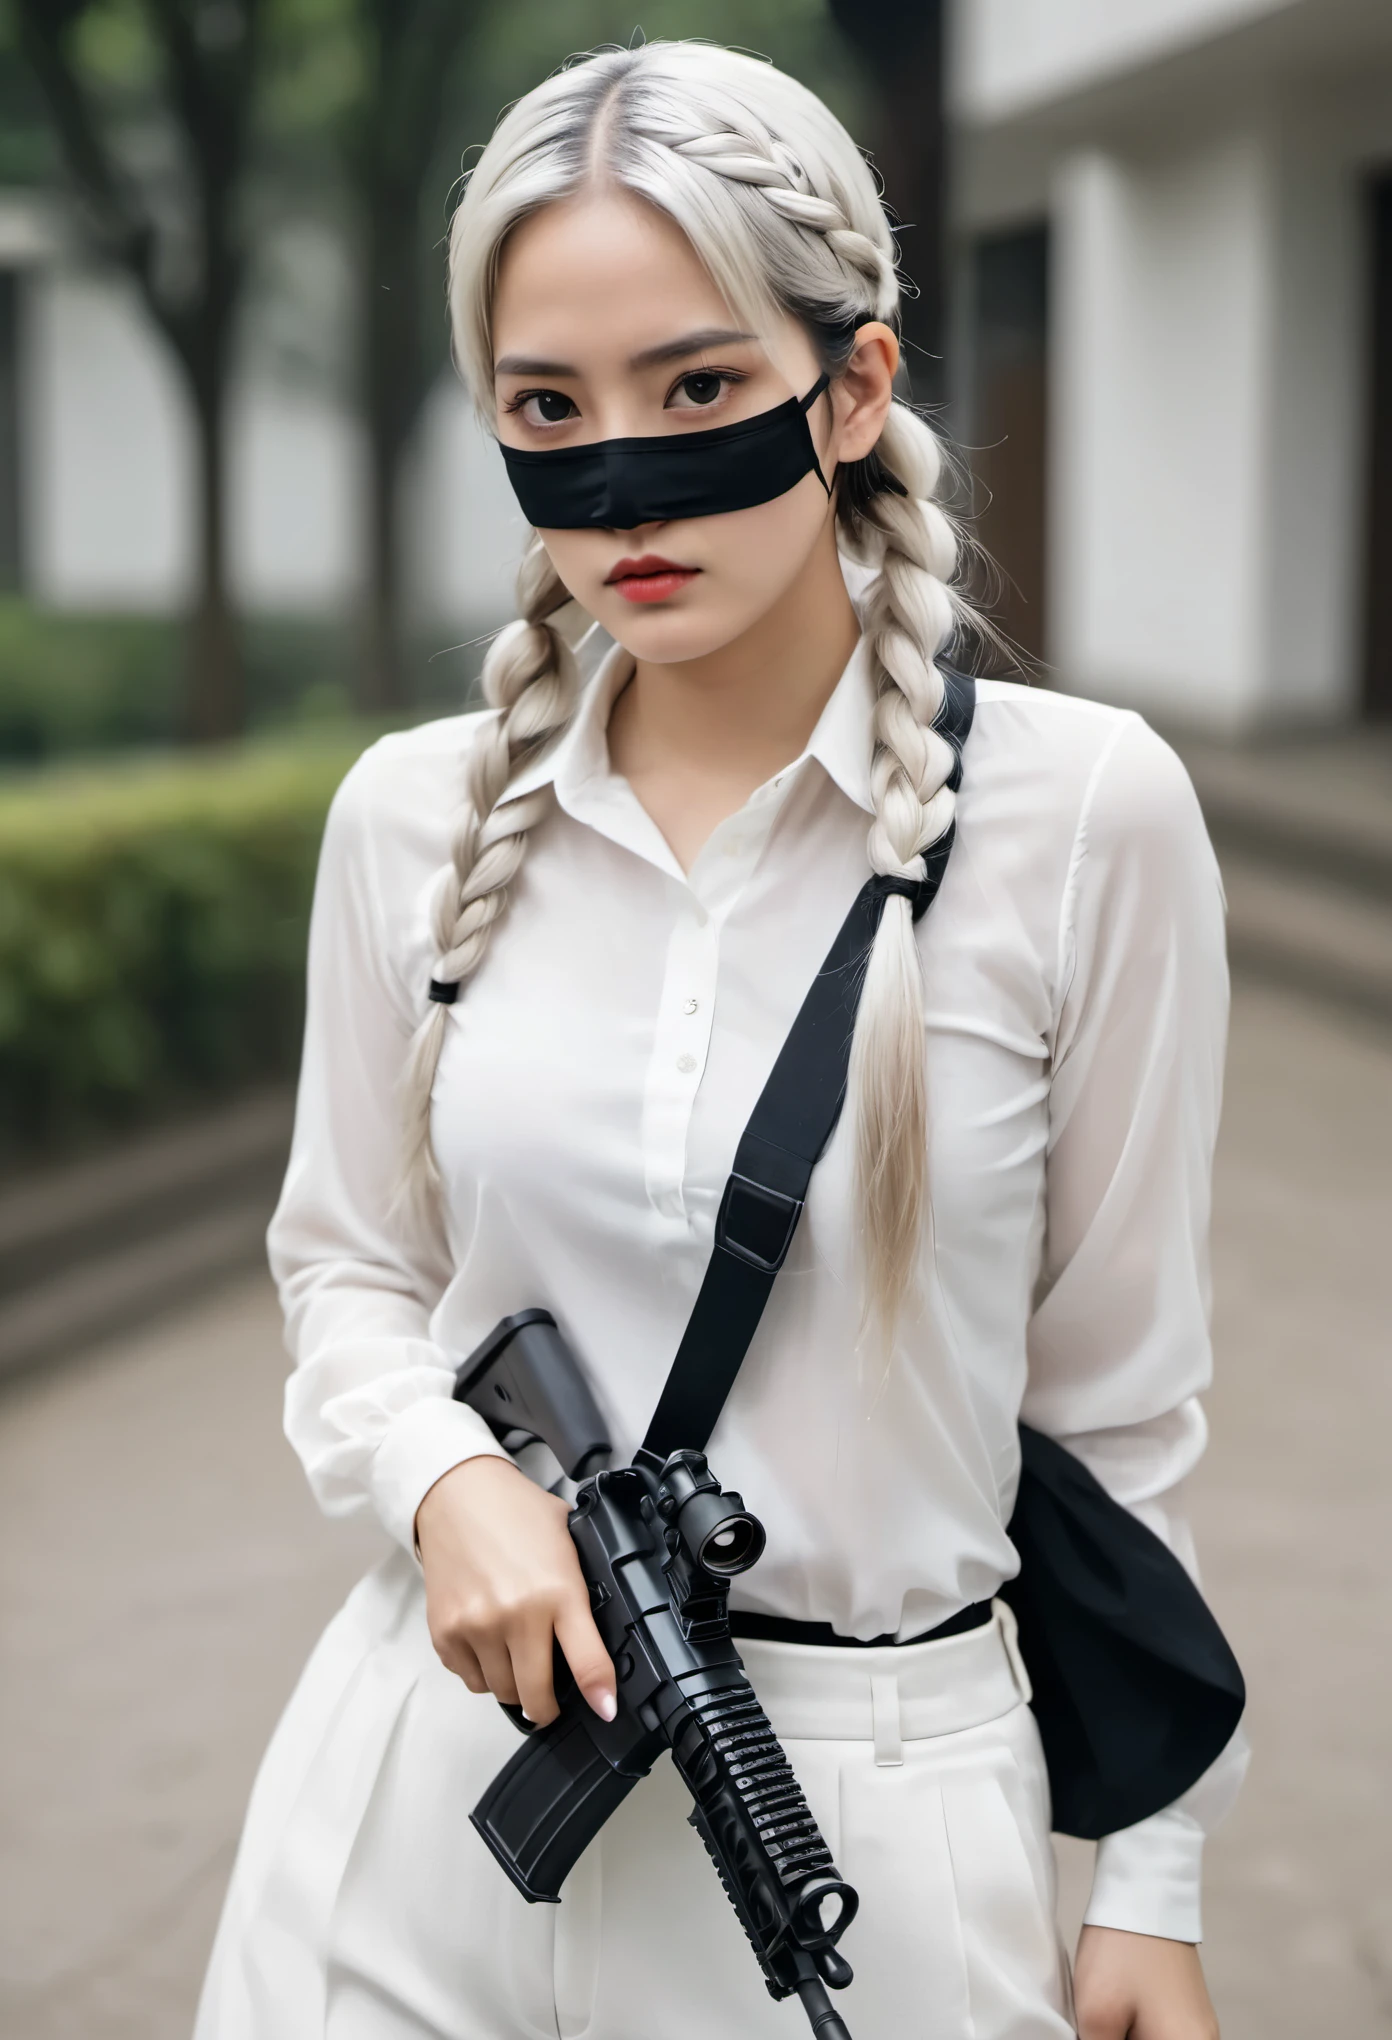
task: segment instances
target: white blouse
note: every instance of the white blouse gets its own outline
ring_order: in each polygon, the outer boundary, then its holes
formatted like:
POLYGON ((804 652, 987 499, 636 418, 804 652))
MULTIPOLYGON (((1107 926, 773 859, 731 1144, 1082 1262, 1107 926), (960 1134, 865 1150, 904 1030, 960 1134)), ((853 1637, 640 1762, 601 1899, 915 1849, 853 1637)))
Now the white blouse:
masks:
MULTIPOLYGON (((735 1606, 832 1624, 842 1635, 915 1634, 994 1592, 1017 1568, 1009 1537, 1021 1418, 1064 1442, 1192 1565, 1179 1494, 1206 1441, 1198 1396, 1211 1378, 1206 1237, 1228 997, 1219 877, 1192 788, 1172 751, 1132 712, 987 680, 966 750, 956 843, 939 897, 917 929, 926 979, 932 1221, 920 1288, 891 1358, 862 1349, 849 1112, 817 1168, 795 1242, 709 1450, 713 1466, 765 1522, 767 1553, 731 1594, 735 1606)), ((407 1547, 422 1496, 455 1463, 499 1448, 479 1416, 449 1399, 455 1367, 501 1316, 537 1305, 551 1309, 583 1359, 623 1457, 641 1440, 699 1287, 735 1145, 808 985, 865 875, 873 685, 858 651, 802 754, 716 829, 687 874, 607 756, 606 717, 632 666, 617 648, 601 661, 570 731, 514 783, 554 789, 481 969, 450 1012, 433 1105, 452 1259, 442 1267, 395 1213, 401 1069, 435 963, 428 911, 461 801, 462 759, 481 718, 455 717, 383 739, 347 775, 325 835, 310 941, 307 1035, 292 1160, 269 1240, 296 1366, 287 1390, 286 1429, 326 1512, 374 1510, 407 1547)), ((1246 1759, 1237 1741, 1181 1803, 1100 1846, 1089 1920, 1197 1940, 1201 1836, 1234 1797, 1246 1759)))

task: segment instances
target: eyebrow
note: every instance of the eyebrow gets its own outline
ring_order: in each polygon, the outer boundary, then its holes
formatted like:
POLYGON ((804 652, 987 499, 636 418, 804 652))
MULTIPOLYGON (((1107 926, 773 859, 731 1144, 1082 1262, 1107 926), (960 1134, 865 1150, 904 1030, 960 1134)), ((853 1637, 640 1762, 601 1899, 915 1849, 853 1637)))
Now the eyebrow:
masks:
POLYGON ((684 335, 670 342, 650 348, 630 357, 629 366, 634 369, 661 365, 716 346, 751 341, 756 337, 748 332, 732 329, 708 328, 684 335))
MULTIPOLYGON (((756 335, 733 329, 709 328, 699 330, 639 352, 629 358, 628 367, 638 370, 671 362, 716 346, 752 341, 756 335)), ((495 375, 555 376, 563 378, 578 378, 580 371, 572 364, 544 358, 512 354, 500 358, 495 365, 495 375)))

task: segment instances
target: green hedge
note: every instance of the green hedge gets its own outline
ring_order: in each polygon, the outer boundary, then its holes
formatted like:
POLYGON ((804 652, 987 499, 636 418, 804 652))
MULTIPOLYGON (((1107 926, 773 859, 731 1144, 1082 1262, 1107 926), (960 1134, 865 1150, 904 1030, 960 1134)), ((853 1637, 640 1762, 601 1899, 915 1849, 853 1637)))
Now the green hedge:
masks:
MULTIPOLYGON (((184 665, 184 630, 177 621, 152 617, 69 614, 43 610, 19 598, 0 595, 0 766, 41 764, 72 756, 159 745, 177 738, 184 665)), ((252 616, 241 625, 249 727, 267 734, 348 716, 355 656, 352 626, 349 622, 252 616)), ((436 632, 411 645, 406 666, 411 700, 430 712, 448 713, 466 700, 481 657, 477 644, 442 645, 436 632)))
POLYGON ((38 774, 0 789, 0 1142, 11 1153, 158 1114, 188 1098, 294 1070, 298 1048, 308 907, 324 815, 339 779, 372 732, 341 726, 316 737, 239 747, 216 754, 38 774))
MULTIPOLYGON (((169 618, 52 612, 15 597, 0 597, 0 761, 30 765, 73 755, 170 742, 178 735, 186 639, 181 623, 169 618)), ((349 702, 344 676, 352 671, 351 638, 345 624, 258 616, 242 625, 249 721, 253 728, 283 727, 319 716, 344 718, 349 702)))
POLYGON ((50 616, 15 598, 0 598, 0 761, 37 762, 65 753, 160 742, 171 734, 175 725, 179 674, 179 640, 176 626, 159 619, 50 616))

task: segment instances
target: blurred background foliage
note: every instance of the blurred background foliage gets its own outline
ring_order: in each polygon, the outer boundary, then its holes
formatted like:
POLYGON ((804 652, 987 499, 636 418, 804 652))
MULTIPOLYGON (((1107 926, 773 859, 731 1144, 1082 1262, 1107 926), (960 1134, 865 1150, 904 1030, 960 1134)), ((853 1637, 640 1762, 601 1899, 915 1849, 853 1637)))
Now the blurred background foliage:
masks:
MULTIPOLYGON (((0 597, 0 775, 75 755, 170 745, 179 733, 182 630, 177 620, 161 617, 45 612, 20 599, 0 597)), ((344 676, 351 671, 351 629, 312 618, 252 616, 242 626, 249 728, 254 732, 350 719, 354 703, 344 676)), ((422 656, 419 663, 442 708, 450 682, 435 675, 452 671, 422 656)), ((422 692, 422 707, 434 698, 422 692)))
POLYGON ((334 789, 362 745, 362 729, 328 725, 297 740, 44 774, 0 787, 0 1162, 156 1116, 219 1090, 293 1072, 298 1054, 307 917, 323 819, 334 789))

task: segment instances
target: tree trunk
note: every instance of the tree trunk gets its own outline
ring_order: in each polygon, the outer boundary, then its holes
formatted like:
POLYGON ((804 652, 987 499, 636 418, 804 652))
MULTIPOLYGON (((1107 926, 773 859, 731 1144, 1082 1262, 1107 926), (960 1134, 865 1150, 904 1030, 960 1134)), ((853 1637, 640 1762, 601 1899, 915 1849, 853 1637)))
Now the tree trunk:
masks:
POLYGON ((241 733, 247 710, 239 634, 228 585, 226 494, 226 435, 223 377, 218 375, 194 387, 195 435, 198 463, 196 494, 198 522, 197 583, 189 624, 183 721, 186 740, 197 743, 220 741, 241 733))
POLYGON ((406 705, 409 693, 404 635, 400 503, 402 470, 418 405, 421 351, 416 205, 412 194, 382 187, 373 192, 364 275, 363 343, 368 453, 367 585, 364 596, 358 705, 367 712, 390 712, 406 705))
POLYGON ((391 396, 380 387, 391 371, 390 349, 384 350, 369 328, 364 337, 370 358, 367 367, 367 449, 368 465, 366 553, 366 584, 363 595, 357 705, 366 713, 389 712, 403 703, 406 689, 402 640, 398 506, 401 459, 393 425, 391 396))
POLYGON ((377 432, 369 430, 369 460, 367 556, 367 583, 364 591, 358 684, 358 707, 365 713, 391 712, 403 702, 406 692, 401 633, 396 507, 398 468, 392 449, 377 432))

